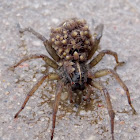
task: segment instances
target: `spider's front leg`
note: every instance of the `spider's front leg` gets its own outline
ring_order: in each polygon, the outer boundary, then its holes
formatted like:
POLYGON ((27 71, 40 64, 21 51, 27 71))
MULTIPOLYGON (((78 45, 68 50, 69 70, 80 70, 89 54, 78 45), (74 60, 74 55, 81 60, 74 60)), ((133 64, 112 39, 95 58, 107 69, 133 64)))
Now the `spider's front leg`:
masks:
POLYGON ((91 58, 94 54, 98 48, 98 46, 100 42, 101 37, 102 37, 104 25, 103 24, 99 24, 101 25, 98 25, 95 29, 93 36, 94 37, 93 40, 93 45, 91 50, 88 56, 88 60, 91 59, 91 58))
POLYGON ((31 33, 36 36, 36 37, 42 41, 43 41, 44 44, 47 51, 54 60, 58 62, 60 59, 60 58, 56 53, 56 51, 52 48, 51 44, 44 36, 37 32, 33 29, 30 27, 22 29, 18 23, 19 32, 22 33, 24 33, 26 31, 31 33))
POLYGON ((28 60, 34 59, 41 58, 46 62, 46 64, 55 69, 59 68, 58 67, 57 63, 56 63, 51 59, 47 56, 42 54, 37 54, 33 55, 27 56, 21 59, 18 63, 14 65, 9 68, 11 70, 13 70, 22 63, 28 60))
POLYGON ((114 69, 115 71, 119 65, 120 66, 121 66, 125 63, 123 62, 119 62, 117 53, 109 50, 105 50, 101 51, 89 64, 89 67, 92 68, 93 67, 101 61, 105 54, 111 55, 114 56, 116 63, 117 63, 114 69))
POLYGON ((55 100, 53 108, 53 118, 52 127, 51 140, 53 140, 54 130, 55 129, 56 115, 58 110, 59 100, 60 102, 61 93, 63 89, 64 85, 64 83, 60 81, 57 86, 55 97, 55 100))
POLYGON ((102 93, 103 91, 103 95, 104 94, 107 105, 108 112, 110 117, 111 129, 112 140, 114 140, 114 123, 115 113, 114 113, 110 99, 110 96, 107 90, 105 89, 107 88, 105 88, 100 84, 96 82, 92 82, 91 85, 96 88, 100 90, 102 93))
POLYGON ((100 70, 94 73, 92 77, 91 75, 92 78, 97 78, 105 76, 109 74, 113 74, 112 75, 117 81, 124 90, 125 92, 126 90, 126 94, 127 96, 128 102, 131 108, 132 108, 133 114, 136 114, 136 112, 131 102, 129 91, 127 87, 124 82, 123 82, 119 76, 114 70, 108 69, 102 69, 104 70, 100 70))
POLYGON ((16 114, 14 118, 17 118, 19 114, 24 108, 29 99, 39 87, 41 85, 43 85, 41 84, 45 81, 44 80, 48 78, 50 80, 58 80, 59 78, 59 76, 58 75, 54 73, 50 73, 50 74, 42 76, 40 79, 39 81, 38 79, 38 81, 33 87, 27 95, 25 99, 23 104, 22 104, 21 108, 16 114))

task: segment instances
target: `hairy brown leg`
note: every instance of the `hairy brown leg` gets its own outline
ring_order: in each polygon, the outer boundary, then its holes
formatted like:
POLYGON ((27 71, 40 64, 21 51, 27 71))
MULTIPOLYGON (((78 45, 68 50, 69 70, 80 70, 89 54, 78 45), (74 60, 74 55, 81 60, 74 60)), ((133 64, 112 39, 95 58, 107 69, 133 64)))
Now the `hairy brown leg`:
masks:
POLYGON ((14 65, 9 68, 11 70, 13 70, 22 63, 28 60, 34 59, 41 58, 46 62, 46 64, 55 69, 59 68, 58 67, 58 65, 52 60, 47 56, 42 54, 37 54, 33 55, 27 56, 21 59, 18 63, 14 65))
POLYGON ((117 53, 109 50, 105 50, 101 51, 89 64, 89 67, 92 68, 93 67, 101 61, 105 54, 111 55, 114 56, 115 60, 117 64, 114 69, 116 70, 117 67, 123 65, 124 63, 125 62, 120 62, 118 61, 118 57, 117 53))
POLYGON ((99 24, 101 25, 98 25, 95 29, 93 36, 94 37, 93 40, 94 43, 90 52, 88 56, 88 60, 91 59, 91 58, 94 54, 98 48, 99 43, 102 36, 104 26, 102 25, 104 24, 99 24))
POLYGON ((51 43, 47 40, 43 42, 44 45, 47 51, 54 60, 58 62, 60 59, 60 58, 57 54, 55 50, 53 48, 51 43))
POLYGON ((39 39, 44 42, 45 41, 47 40, 44 36, 37 32, 33 29, 30 27, 22 29, 18 23, 19 32, 22 33, 26 32, 24 31, 30 32, 34 35, 39 39))
POLYGON ((115 79, 117 80, 120 85, 124 90, 125 92, 126 90, 126 93, 128 101, 129 104, 132 109, 133 113, 136 114, 136 112, 133 106, 132 105, 130 97, 129 91, 127 87, 124 82, 123 82, 119 76, 114 70, 108 69, 102 69, 104 70, 100 70, 96 72, 93 74, 93 78, 97 78, 108 75, 108 74, 112 74, 115 79))
POLYGON ((55 100, 53 108, 53 118, 52 127, 51 140, 53 140, 54 130, 55 128, 56 116, 58 109, 58 107, 61 95, 62 89, 63 91, 64 83, 63 82, 59 82, 57 86, 55 97, 55 100))
POLYGON ((103 94, 104 94, 107 105, 107 107, 110 118, 111 130, 112 140, 114 140, 114 123, 115 113, 114 113, 110 99, 110 96, 107 90, 105 89, 107 88, 105 88, 98 83, 96 82, 92 82, 91 85, 96 88, 103 92, 103 94))
POLYGON ((47 77, 49 80, 58 80, 59 78, 59 76, 58 75, 54 73, 50 73, 49 75, 45 75, 41 77, 38 81, 33 87, 27 95, 25 99, 23 104, 22 105, 20 110, 15 114, 14 118, 17 118, 19 114, 24 108, 29 99, 39 87, 44 81, 47 77))
POLYGON ((56 53, 56 51, 52 48, 51 44, 44 36, 37 32, 33 29, 30 27, 22 29, 20 26, 21 25, 17 25, 19 26, 19 31, 20 33, 24 33, 26 31, 31 33, 36 36, 36 37, 42 41, 43 41, 44 44, 46 49, 50 55, 55 61, 59 61, 60 59, 60 58, 56 53))

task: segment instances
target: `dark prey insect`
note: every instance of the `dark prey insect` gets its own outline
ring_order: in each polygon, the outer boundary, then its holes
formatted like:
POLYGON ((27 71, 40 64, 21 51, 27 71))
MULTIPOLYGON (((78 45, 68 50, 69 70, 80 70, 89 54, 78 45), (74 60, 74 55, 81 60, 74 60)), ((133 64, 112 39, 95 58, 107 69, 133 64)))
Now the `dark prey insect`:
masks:
POLYGON ((120 79, 119 75, 114 70, 110 69, 105 69, 99 70, 93 73, 92 74, 91 68, 101 61, 105 54, 112 55, 115 59, 116 63, 115 70, 117 66, 124 64, 123 62, 119 62, 117 53, 109 50, 104 50, 100 52, 96 57, 92 58, 92 57, 98 48, 98 45, 102 36, 103 29, 103 25, 101 24, 96 27, 93 36, 91 34, 85 20, 81 20, 74 18, 65 21, 56 28, 52 29, 51 28, 50 39, 48 40, 43 36, 35 31, 31 28, 20 29, 20 33, 24 33, 26 31, 31 33, 35 36, 42 41, 46 49, 52 58, 51 60, 47 55, 39 54, 35 54, 21 59, 18 63, 11 67, 13 69, 20 65, 23 62, 32 59, 42 58, 48 66, 52 67, 55 71, 55 73, 51 73, 43 75, 33 87, 29 93, 28 93, 26 98, 20 110, 16 113, 15 118, 17 118, 19 114, 24 108, 29 99, 44 81, 45 79, 54 80, 58 80, 57 89, 55 95, 55 99, 53 109, 52 127, 51 136, 51 140, 53 140, 54 131, 55 127, 56 116, 60 99, 61 93, 65 85, 68 89, 70 102, 73 102, 73 93, 81 90, 81 91, 85 90, 86 94, 81 98, 85 101, 88 101, 92 92, 92 87, 99 89, 103 93, 105 98, 110 119, 111 129, 112 140, 114 140, 114 121, 115 113, 114 113, 110 99, 110 96, 106 88, 100 83, 95 81, 95 79, 110 74, 114 77, 126 93, 129 105, 132 109, 133 113, 137 113, 136 112, 133 106, 132 107, 129 91, 127 87, 124 82, 120 79))

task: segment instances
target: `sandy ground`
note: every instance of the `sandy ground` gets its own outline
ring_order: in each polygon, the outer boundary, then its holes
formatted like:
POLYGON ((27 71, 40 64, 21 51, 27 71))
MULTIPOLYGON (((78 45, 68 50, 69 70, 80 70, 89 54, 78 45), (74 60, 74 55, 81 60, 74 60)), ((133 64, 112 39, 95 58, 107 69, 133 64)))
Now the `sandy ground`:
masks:
MULTIPOLYGON (((132 0, 99 0, 101 1, 91 0, 84 1, 82 0, 35 0, 31 1, 25 0, 20 1, 16 0, 1 0, 0 5, 0 140, 49 140, 52 121, 52 104, 53 104, 56 82, 51 82, 45 81, 44 83, 31 98, 26 107, 20 115, 18 119, 14 120, 14 115, 19 109, 24 100, 26 95, 42 74, 46 69, 45 63, 41 60, 33 60, 24 63, 14 71, 7 71, 8 67, 19 61, 22 58, 31 54, 47 54, 42 42, 32 35, 26 32, 21 39, 17 26, 18 22, 23 27, 31 27, 42 34, 47 38, 49 38, 50 28, 56 26, 66 19, 73 17, 77 17, 81 19, 85 19, 89 25, 92 32, 96 24, 103 23, 105 27, 101 43, 101 50, 109 49, 118 53, 120 60, 126 62, 125 66, 120 67, 117 71, 120 76, 129 88, 133 104, 138 114, 133 116, 131 109, 128 104, 126 96, 123 90, 112 77, 107 76, 101 79, 104 81, 104 85, 108 88, 116 115, 115 120, 115 140, 140 140, 140 73, 139 75, 140 66, 140 0, 130 1, 132 0)), ((61 101, 58 112, 54 140, 111 140, 110 129, 110 124, 108 114, 104 97, 100 92, 96 91, 92 97, 92 101, 88 106, 82 105, 78 109, 69 104, 67 101, 61 101)), ((93 69, 113 68, 115 64, 114 58, 110 56, 105 56, 103 60, 93 69)))

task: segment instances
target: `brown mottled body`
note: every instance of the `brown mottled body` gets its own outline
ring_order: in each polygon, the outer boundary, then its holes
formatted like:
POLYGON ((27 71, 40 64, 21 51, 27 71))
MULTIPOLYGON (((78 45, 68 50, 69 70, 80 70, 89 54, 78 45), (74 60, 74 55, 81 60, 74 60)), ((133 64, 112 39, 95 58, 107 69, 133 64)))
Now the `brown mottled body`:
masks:
POLYGON ((115 114, 111 103, 109 94, 106 89, 106 88, 101 85, 101 83, 95 82, 95 79, 109 74, 112 74, 117 81, 120 85, 126 92, 129 104, 132 109, 133 113, 137 113, 132 105, 128 88, 127 87, 115 71, 117 67, 123 64, 125 62, 119 62, 117 53, 109 50, 105 50, 100 52, 97 56, 92 59, 92 57, 98 48, 98 45, 102 36, 103 27, 102 23, 96 27, 93 36, 90 32, 85 20, 81 20, 74 18, 65 21, 56 28, 51 30, 50 39, 48 40, 43 36, 35 31, 31 28, 20 29, 20 34, 26 31, 30 32, 35 35, 38 39, 42 40, 44 44, 46 49, 52 58, 51 59, 45 55, 37 55, 37 54, 26 57, 21 60, 16 64, 9 69, 13 69, 25 61, 32 59, 42 58, 46 63, 49 66, 56 70, 56 73, 52 73, 44 75, 36 84, 31 90, 28 94, 20 110, 16 113, 15 118, 17 118, 19 114, 24 108, 29 99, 33 94, 36 91, 46 78, 50 80, 61 80, 58 82, 57 89, 55 94, 55 98, 53 110, 53 120, 52 127, 51 140, 53 140, 55 126, 56 116, 60 99, 61 93, 65 85, 67 85, 71 104, 73 101, 73 91, 81 90, 85 90, 87 87, 87 94, 82 97, 83 101, 89 101, 90 97, 92 93, 92 86, 102 91, 105 97, 106 102, 111 124, 111 130, 112 140, 114 140, 114 120, 115 114), (116 65, 115 70, 107 69, 100 70, 94 73, 92 73, 90 69, 94 66, 101 61, 105 54, 112 55, 115 59, 117 64, 116 65))

